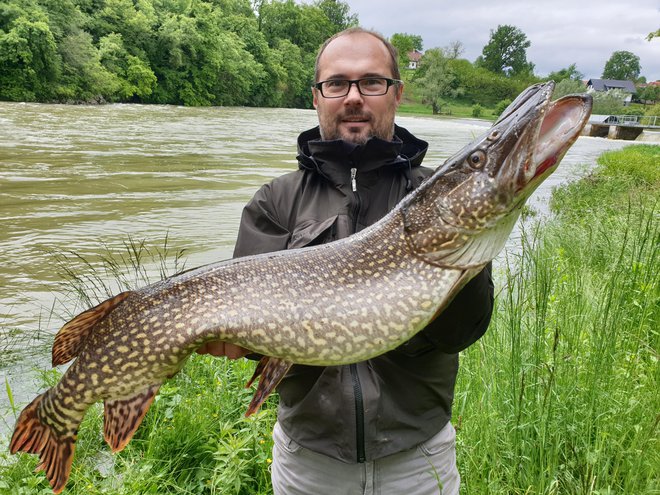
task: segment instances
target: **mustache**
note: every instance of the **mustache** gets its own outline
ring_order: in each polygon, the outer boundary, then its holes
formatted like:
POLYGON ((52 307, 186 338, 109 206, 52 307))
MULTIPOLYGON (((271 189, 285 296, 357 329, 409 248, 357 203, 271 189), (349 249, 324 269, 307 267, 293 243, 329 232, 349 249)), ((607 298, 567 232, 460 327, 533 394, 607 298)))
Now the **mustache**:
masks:
POLYGON ((353 118, 365 120, 372 120, 372 114, 369 112, 365 112, 359 109, 353 110, 347 110, 337 117, 341 120, 348 118, 353 118))

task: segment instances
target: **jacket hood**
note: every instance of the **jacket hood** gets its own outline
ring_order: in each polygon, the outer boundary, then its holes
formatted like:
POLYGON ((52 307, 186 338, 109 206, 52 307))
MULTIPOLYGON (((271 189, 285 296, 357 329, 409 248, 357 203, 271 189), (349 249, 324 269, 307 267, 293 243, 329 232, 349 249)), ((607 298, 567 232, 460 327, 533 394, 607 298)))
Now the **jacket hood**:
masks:
POLYGON ((338 182, 344 178, 349 168, 355 168, 361 172, 368 172, 383 167, 390 167, 399 168, 405 171, 420 166, 428 148, 428 143, 415 137, 405 128, 395 125, 395 134, 393 140, 388 141, 375 137, 370 138, 365 144, 356 144, 339 139, 326 141, 321 138, 319 127, 315 127, 300 134, 298 138, 298 153, 297 158, 300 169, 314 171, 334 182, 338 182))

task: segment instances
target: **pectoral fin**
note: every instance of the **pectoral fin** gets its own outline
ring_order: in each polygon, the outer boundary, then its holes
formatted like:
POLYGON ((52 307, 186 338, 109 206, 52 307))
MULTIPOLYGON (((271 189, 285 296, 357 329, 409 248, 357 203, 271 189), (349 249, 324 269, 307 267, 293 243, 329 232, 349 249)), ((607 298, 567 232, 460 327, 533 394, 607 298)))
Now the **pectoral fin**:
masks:
POLYGON ((253 376, 248 383, 248 386, 260 375, 257 389, 245 414, 246 418, 258 410, 262 404, 283 378, 294 363, 281 359, 265 356, 260 361, 253 376))

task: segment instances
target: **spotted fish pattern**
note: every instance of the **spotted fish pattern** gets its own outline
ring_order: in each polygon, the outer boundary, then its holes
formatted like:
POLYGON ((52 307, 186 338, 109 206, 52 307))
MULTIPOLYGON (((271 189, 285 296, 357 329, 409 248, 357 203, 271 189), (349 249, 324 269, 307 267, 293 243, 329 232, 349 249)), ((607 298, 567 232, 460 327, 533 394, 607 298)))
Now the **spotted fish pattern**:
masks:
POLYGON ((521 95, 489 133, 478 139, 436 170, 435 174, 379 222, 349 238, 319 246, 242 258, 199 267, 138 290, 122 293, 77 316, 58 332, 53 348, 53 366, 74 360, 57 385, 35 398, 20 414, 9 446, 12 453, 20 451, 40 455, 40 465, 56 494, 64 489, 70 474, 78 428, 88 407, 99 401, 104 401, 104 437, 114 453, 124 448, 133 436, 163 382, 178 372, 192 353, 206 342, 223 339, 264 355, 254 375, 262 375, 248 415, 256 410, 293 363, 321 366, 347 364, 375 357, 402 344, 435 318, 470 278, 480 271, 500 251, 527 196, 551 171, 585 124, 590 104, 586 96, 550 103, 552 84, 534 86, 521 95), (554 131, 553 119, 561 123, 561 134, 554 131), (540 141, 548 145, 551 151, 537 149, 540 141))

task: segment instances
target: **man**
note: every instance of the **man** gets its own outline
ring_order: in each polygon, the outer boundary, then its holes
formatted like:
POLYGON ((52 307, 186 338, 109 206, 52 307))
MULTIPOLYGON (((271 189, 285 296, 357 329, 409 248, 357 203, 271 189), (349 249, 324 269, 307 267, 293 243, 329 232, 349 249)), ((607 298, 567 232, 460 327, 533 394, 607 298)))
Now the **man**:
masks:
MULTIPOLYGON (((460 480, 455 462, 455 433, 450 421, 459 352, 477 340, 487 329, 492 309, 493 288, 488 267, 470 282, 436 320, 401 347, 371 360, 346 366, 316 367, 295 365, 279 386, 280 402, 274 436, 272 482, 276 494, 457 494, 460 480)), ((379 220, 433 171, 420 166, 428 145, 394 123, 395 112, 401 100, 403 89, 397 66, 396 50, 380 35, 354 27, 330 38, 321 48, 317 58, 313 99, 320 126, 302 133, 298 139, 299 169, 263 186, 244 209, 235 252, 239 256, 308 246, 343 238, 379 220)), ((236 358, 248 352, 231 344, 210 343, 199 351, 236 358)))

